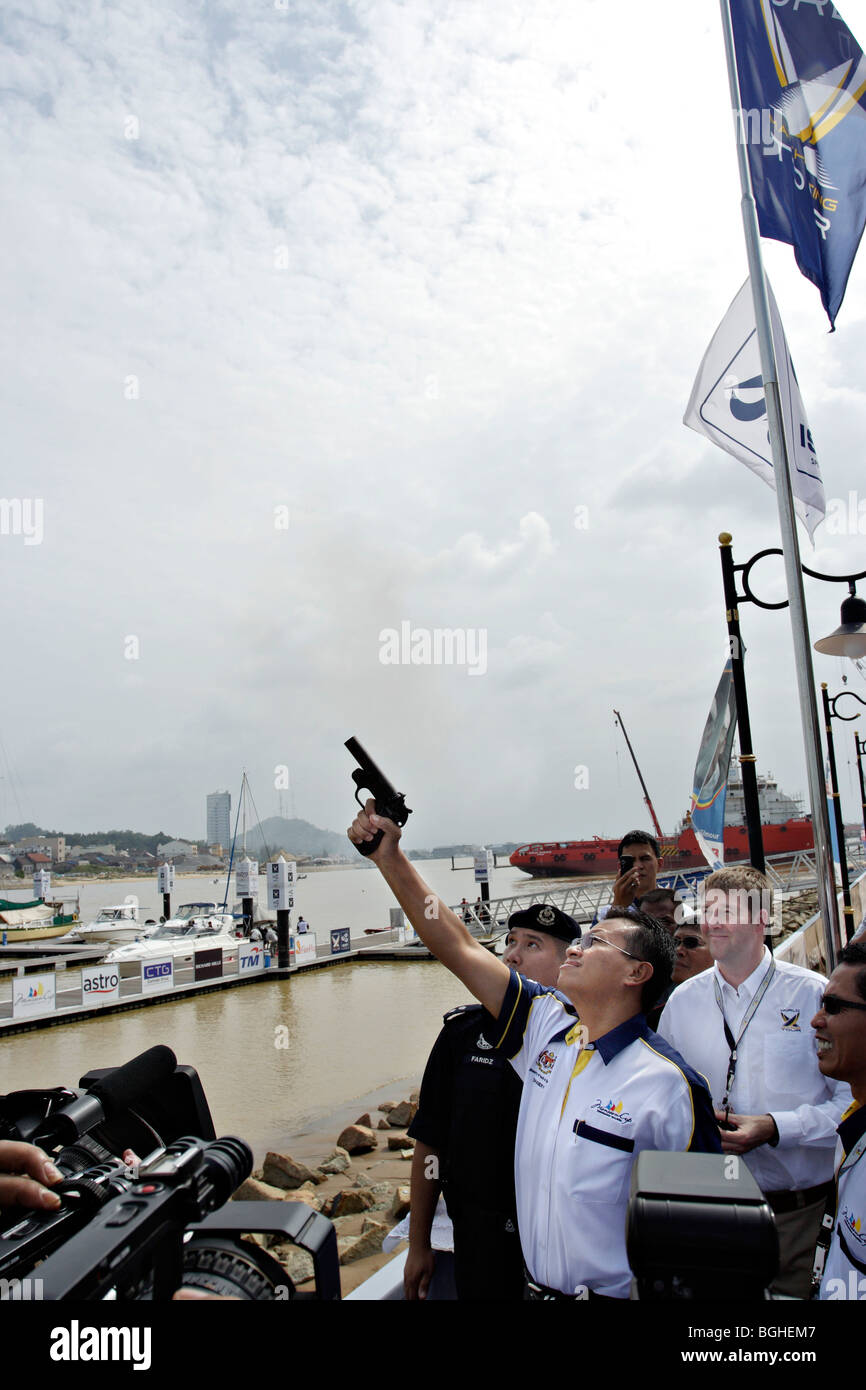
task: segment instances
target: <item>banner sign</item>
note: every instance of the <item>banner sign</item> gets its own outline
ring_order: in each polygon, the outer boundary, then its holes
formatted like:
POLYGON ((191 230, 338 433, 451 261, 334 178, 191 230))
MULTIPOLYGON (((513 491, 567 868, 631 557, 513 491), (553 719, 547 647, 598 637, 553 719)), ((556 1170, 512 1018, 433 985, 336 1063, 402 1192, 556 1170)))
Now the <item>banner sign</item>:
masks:
POLYGON ((239 974, 248 974, 258 970, 262 970, 264 966, 264 953, 258 945, 242 944, 239 949, 238 957, 239 967, 239 974))
POLYGON ((832 326, 835 322, 866 220, 866 58, 832 0, 737 0, 731 7, 741 106, 737 114, 740 142, 746 144, 761 236, 791 244, 800 272, 817 286, 832 326))
MULTIPOLYGON (((746 281, 736 296, 711 341, 700 366, 684 418, 684 423, 739 460, 772 488, 777 487, 768 430, 768 418, 750 280, 746 281)), ((795 510, 813 539, 816 527, 824 519, 826 508, 821 472, 775 298, 767 280, 767 290, 777 362, 778 385, 790 466, 795 510)))
POLYGON ((173 963, 172 958, 154 961, 150 960, 142 962, 142 991, 148 993, 169 990, 173 987, 173 963))
POLYGON ((280 859, 267 864, 268 906, 274 910, 290 910, 294 905, 293 889, 296 876, 296 862, 280 859))
POLYGON ((239 898, 250 898, 257 902, 259 883, 259 867, 257 862, 247 858, 242 860, 236 871, 236 893, 239 898))
POLYGON ((330 930, 330 947, 332 955, 347 952, 351 949, 349 928, 343 928, 330 930))
POLYGON ((99 1002, 115 1001, 119 999, 120 971, 118 966, 101 965, 93 967, 82 967, 81 974, 82 1005, 99 1002))
POLYGON ((199 950, 194 953, 194 981, 198 981, 222 976, 222 948, 213 948, 208 950, 199 950))
POLYGON ((13 1017, 32 1017, 53 1012, 56 1006, 56 982, 54 972, 40 974, 33 974, 22 977, 13 977, 12 985, 13 993, 13 1017))
POLYGON ((702 736, 693 778, 691 825, 702 853, 713 870, 724 864, 724 814, 731 752, 736 725, 736 712, 731 659, 729 657, 716 691, 702 736))
POLYGON ((300 963, 316 959, 316 938, 314 933, 301 934, 292 937, 294 951, 296 963, 300 963))
POLYGON ((474 855, 474 876, 475 882, 488 882, 492 874, 494 858, 492 851, 488 850, 482 848, 479 852, 474 855))

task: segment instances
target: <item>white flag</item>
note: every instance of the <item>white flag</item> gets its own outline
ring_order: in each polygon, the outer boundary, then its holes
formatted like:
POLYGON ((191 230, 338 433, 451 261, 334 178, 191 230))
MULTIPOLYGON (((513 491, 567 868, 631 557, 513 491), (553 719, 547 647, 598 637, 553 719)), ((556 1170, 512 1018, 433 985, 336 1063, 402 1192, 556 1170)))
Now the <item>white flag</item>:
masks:
MULTIPOLYGON (((732 303, 703 358, 683 422, 738 459, 775 489, 775 480, 751 287, 748 278, 732 303)), ((781 405, 789 451, 795 510, 813 539, 815 529, 825 515, 825 501, 820 469, 775 298, 768 281, 767 288, 776 353, 781 405)))

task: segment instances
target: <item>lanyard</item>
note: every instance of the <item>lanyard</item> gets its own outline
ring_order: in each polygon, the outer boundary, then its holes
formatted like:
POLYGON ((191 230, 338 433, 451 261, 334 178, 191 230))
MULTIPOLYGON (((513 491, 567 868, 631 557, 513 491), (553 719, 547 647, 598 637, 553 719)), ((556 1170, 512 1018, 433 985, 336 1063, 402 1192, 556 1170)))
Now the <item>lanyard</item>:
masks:
POLYGON ((725 1124, 727 1124, 730 1107, 730 1097, 735 1075, 739 1046, 768 988, 775 970, 775 960, 771 957, 769 967, 745 1015, 736 1040, 725 1016, 724 1005, 717 975, 713 980, 716 1002, 723 1019, 725 1036, 729 1049, 729 1060, 725 1088, 725 1095, 722 1102, 725 1112, 725 1124))
POLYGON ((851 1170, 866 1151, 866 1132, 844 1159, 836 1173, 836 1180, 831 1191, 828 1195, 817 1241, 813 1265, 811 1297, 816 1298, 820 1289, 827 1257, 832 1240, 836 1211, 838 1204, 838 1183, 843 1173, 851 1170))

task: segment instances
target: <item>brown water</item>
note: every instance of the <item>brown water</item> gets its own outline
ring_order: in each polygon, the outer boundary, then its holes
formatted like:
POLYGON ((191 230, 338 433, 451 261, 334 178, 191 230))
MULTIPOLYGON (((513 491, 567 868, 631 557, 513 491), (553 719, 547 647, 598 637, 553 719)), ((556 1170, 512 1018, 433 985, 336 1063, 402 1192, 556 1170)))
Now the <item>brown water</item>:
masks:
MULTIPOLYGON (((218 1134, 235 1133, 248 1140, 259 1162, 268 1148, 280 1148, 293 1135, 355 1099, 397 1080, 420 1075, 445 1011, 470 999, 464 988, 435 961, 346 963, 298 975, 288 980, 267 982, 9 1037, 0 1044, 0 1091, 74 1084, 92 1067, 118 1065, 159 1042, 172 1047, 179 1061, 194 1066, 201 1077, 218 1134), (288 1048, 274 1045, 287 1037, 288 1048)), ((400 1099, 401 1086, 395 1085, 392 1099, 400 1099)))

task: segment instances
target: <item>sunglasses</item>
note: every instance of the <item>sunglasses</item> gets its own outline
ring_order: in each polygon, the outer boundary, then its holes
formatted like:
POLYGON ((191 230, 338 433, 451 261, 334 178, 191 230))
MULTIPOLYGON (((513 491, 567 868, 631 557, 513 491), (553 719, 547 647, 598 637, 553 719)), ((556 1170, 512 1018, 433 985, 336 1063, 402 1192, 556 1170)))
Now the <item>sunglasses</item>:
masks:
POLYGON ((693 950, 704 946, 705 943, 701 937, 695 936, 683 936, 679 937, 674 937, 674 946, 683 946, 686 950, 693 950))
POLYGON ((845 1010, 853 1010, 866 1012, 866 1003, 861 1003, 845 1000, 835 995, 825 994, 821 1003, 821 1009, 829 1016, 835 1016, 845 1010))
POLYGON ((598 944, 604 944, 610 946, 633 959, 640 959, 640 958, 618 946, 604 937, 595 935, 592 933, 585 933, 580 937, 574 939, 571 943, 571 947, 580 946, 583 952, 598 944))

